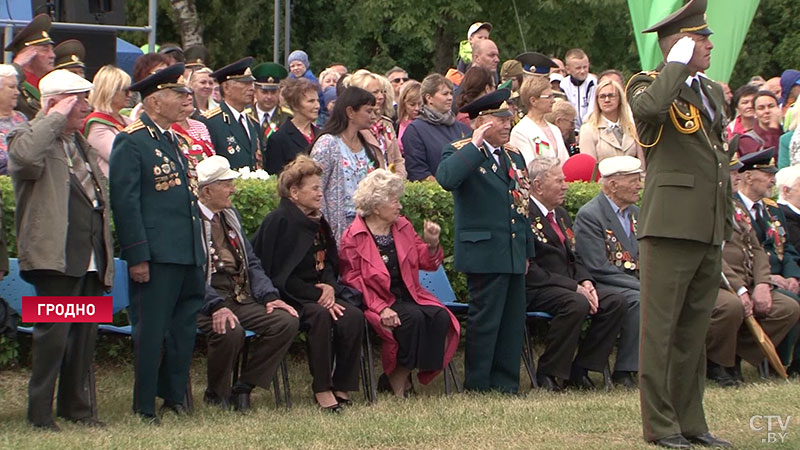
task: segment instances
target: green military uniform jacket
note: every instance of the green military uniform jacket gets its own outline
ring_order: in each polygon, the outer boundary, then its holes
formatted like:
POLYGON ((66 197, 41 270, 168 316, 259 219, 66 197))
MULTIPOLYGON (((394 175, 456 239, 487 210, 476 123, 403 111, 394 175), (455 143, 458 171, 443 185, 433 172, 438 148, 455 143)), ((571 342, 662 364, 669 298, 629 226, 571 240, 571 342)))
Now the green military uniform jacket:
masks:
POLYGON ((203 265, 206 259, 202 243, 201 219, 197 203, 197 176, 192 160, 186 158, 181 148, 188 146, 186 141, 177 134, 178 144, 172 144, 146 114, 142 113, 140 119, 130 125, 115 138, 109 162, 109 174, 111 205, 122 257, 131 266, 144 261, 199 266, 203 265))
MULTIPOLYGON (((770 264, 769 259, 757 237, 755 229, 755 224, 746 208, 738 199, 734 199, 734 213, 732 225, 733 231, 730 239, 726 241, 722 251, 722 271, 733 289, 736 293, 743 287, 751 291, 757 284, 770 283, 770 264)), ((723 281, 720 288, 726 289, 727 287, 723 281)))
POLYGON ((204 121, 209 131, 216 154, 224 157, 229 160, 231 168, 235 170, 244 167, 257 169, 257 159, 261 153, 262 139, 257 122, 250 115, 243 112, 249 131, 249 137, 239 123, 235 122, 233 114, 227 104, 223 102, 219 106, 212 109, 203 114, 204 121))
POLYGON ((762 201, 765 207, 765 211, 767 215, 766 219, 768 226, 768 230, 760 230, 759 225, 753 220, 753 226, 757 233, 764 232, 766 237, 761 243, 769 258, 770 269, 772 274, 780 275, 786 278, 795 278, 800 280, 800 267, 798 263, 800 260, 800 254, 787 239, 786 222, 785 216, 776 203, 771 198, 764 198, 762 201))
POLYGON ((449 144, 444 150, 435 178, 444 189, 453 192, 455 219, 454 253, 456 270, 467 273, 492 273, 525 274, 527 260, 535 255, 534 239, 528 217, 529 183, 524 160, 519 151, 509 145, 505 145, 501 154, 506 159, 511 177, 503 174, 494 157, 484 145, 479 148, 470 142, 470 137, 449 144))
POLYGON ((25 114, 29 120, 33 119, 41 108, 40 99, 40 92, 36 87, 24 80, 25 80, 25 72, 19 65, 13 64, 18 74, 18 79, 23 80, 19 84, 18 88, 20 93, 15 109, 25 114))
POLYGON ((277 131, 284 123, 293 117, 293 112, 288 108, 278 105, 276 108, 275 112, 269 121, 265 121, 261 125, 262 139, 265 144, 267 138, 273 133, 277 131))
POLYGON ((639 73, 628 82, 627 92, 640 140, 645 151, 648 175, 645 182, 638 232, 638 237, 655 237, 683 239, 719 245, 731 234, 732 209, 729 170, 730 155, 724 134, 726 122, 722 89, 718 84, 701 76, 701 87, 714 110, 713 120, 707 113, 700 96, 685 83, 690 74, 688 67, 680 62, 659 65, 660 73, 639 73))

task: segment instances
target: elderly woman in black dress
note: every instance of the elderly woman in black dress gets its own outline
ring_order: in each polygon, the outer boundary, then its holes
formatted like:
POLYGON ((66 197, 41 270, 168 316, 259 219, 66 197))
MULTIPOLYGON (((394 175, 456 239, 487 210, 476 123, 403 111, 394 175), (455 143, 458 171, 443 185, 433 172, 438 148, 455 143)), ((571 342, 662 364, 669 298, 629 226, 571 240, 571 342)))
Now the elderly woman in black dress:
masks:
POLYGON ((351 404, 349 392, 358 389, 359 359, 364 327, 364 317, 360 309, 341 300, 342 289, 337 280, 339 262, 336 245, 329 226, 320 210, 322 201, 321 168, 310 158, 301 154, 280 173, 278 190, 281 197, 279 206, 265 217, 253 241, 254 252, 261 260, 264 270, 281 292, 281 297, 299 311, 301 327, 308 330, 309 367, 313 378, 312 387, 316 401, 322 409, 332 412, 342 412, 342 407, 351 404), (335 370, 331 367, 335 356, 335 370))

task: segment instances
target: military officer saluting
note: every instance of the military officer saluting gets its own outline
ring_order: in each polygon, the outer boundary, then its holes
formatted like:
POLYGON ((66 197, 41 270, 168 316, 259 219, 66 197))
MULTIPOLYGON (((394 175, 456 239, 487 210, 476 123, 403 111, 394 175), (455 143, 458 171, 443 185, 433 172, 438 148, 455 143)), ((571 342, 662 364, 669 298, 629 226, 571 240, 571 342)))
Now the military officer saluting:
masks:
POLYGON ((196 314, 204 302, 205 282, 203 268, 206 258, 202 244, 201 221, 197 202, 198 182, 192 160, 184 157, 189 143, 169 129, 178 120, 192 101, 189 88, 181 81, 185 65, 178 63, 155 73, 132 85, 130 89, 141 93, 143 109, 140 119, 130 125, 115 138, 110 157, 109 174, 111 201, 122 258, 127 261, 131 278, 129 311, 133 332, 135 367, 133 410, 149 423, 159 423, 155 413, 155 395, 164 398, 164 407, 180 414, 185 412, 186 385, 196 331, 196 314))
POLYGON ((511 92, 502 89, 485 95, 462 107, 461 112, 468 113, 474 129, 472 137, 453 142, 444 149, 441 162, 436 173, 436 179, 444 189, 453 192, 455 208, 455 269, 466 273, 470 296, 465 359, 465 389, 478 391, 496 390, 507 393, 516 393, 519 386, 519 372, 525 314, 525 277, 528 267, 528 259, 534 257, 534 239, 528 218, 529 182, 524 160, 519 151, 508 145, 512 115, 506 104, 511 92))
POLYGON ((284 122, 292 118, 292 111, 288 108, 281 105, 280 88, 280 81, 288 77, 288 71, 280 64, 267 62, 255 66, 252 71, 255 78, 255 112, 254 116, 260 125, 262 136, 265 140, 282 126, 284 122))
POLYGON ((258 125, 254 119, 245 112, 246 108, 252 105, 254 97, 254 78, 251 72, 252 57, 247 57, 215 71, 211 75, 220 85, 220 91, 224 100, 219 106, 209 110, 203 115, 203 120, 209 130, 212 142, 217 154, 223 156, 229 160, 231 168, 235 170, 244 167, 254 169, 260 166, 259 162, 261 151, 262 140, 258 125))
POLYGON ((85 78, 85 59, 86 53, 84 45, 78 40, 74 39, 70 39, 60 43, 54 47, 54 52, 55 56, 54 65, 54 69, 65 69, 85 78))
POLYGON ((31 120, 40 109, 40 93, 38 88, 40 79, 54 68, 54 62, 53 41, 48 33, 51 25, 51 18, 45 14, 39 14, 31 22, 15 35, 12 41, 6 46, 5 51, 14 53, 13 63, 18 72, 18 77, 21 81, 19 87, 21 95, 16 108, 31 120))
POLYGON ((732 444, 709 433, 702 404, 705 375, 705 338, 721 279, 721 244, 729 236, 732 211, 728 165, 730 159, 724 137, 724 101, 721 87, 701 74, 710 66, 711 40, 705 14, 707 0, 691 0, 685 6, 643 32, 657 32, 665 62, 659 65, 658 72, 636 74, 628 84, 628 98, 646 157, 647 170, 638 230, 640 253, 641 309, 640 381, 643 434, 646 441, 670 448, 687 448, 692 444, 728 447, 732 444), (676 215, 676 205, 680 205, 681 213, 676 215))

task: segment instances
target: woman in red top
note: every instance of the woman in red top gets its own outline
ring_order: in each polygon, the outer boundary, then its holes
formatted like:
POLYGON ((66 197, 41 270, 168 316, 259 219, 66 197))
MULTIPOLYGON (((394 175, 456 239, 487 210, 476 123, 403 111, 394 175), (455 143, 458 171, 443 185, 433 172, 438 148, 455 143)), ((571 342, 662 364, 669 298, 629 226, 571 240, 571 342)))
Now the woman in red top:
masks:
POLYGON ((458 343, 460 329, 459 322, 432 294, 419 284, 419 270, 435 271, 442 263, 443 253, 439 243, 440 227, 426 220, 423 238, 419 237, 410 222, 400 215, 401 206, 399 199, 404 189, 403 178, 379 168, 362 180, 353 196, 358 215, 342 237, 340 247, 340 264, 341 282, 362 291, 366 309, 364 316, 382 339, 382 361, 384 372, 378 385, 388 383, 396 396, 403 397, 410 386, 410 373, 415 368, 419 370, 419 382, 428 384, 452 359, 458 343))
POLYGON ((193 158, 196 163, 215 154, 214 146, 210 138, 210 134, 205 124, 197 120, 189 118, 194 113, 195 108, 193 103, 189 103, 183 112, 182 119, 175 123, 171 126, 172 130, 182 135, 190 145, 182 150, 187 158, 193 158))

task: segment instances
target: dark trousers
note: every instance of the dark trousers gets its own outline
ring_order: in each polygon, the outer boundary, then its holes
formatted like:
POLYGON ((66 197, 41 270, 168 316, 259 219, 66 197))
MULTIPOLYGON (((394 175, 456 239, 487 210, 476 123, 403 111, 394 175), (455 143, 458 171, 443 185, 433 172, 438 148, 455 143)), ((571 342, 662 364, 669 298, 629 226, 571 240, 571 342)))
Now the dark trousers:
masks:
POLYGON ((201 313, 197 315, 198 326, 208 337, 208 359, 207 364, 208 390, 221 399, 227 399, 231 393, 232 370, 243 347, 245 339, 245 329, 256 333, 249 346, 246 368, 241 374, 240 381, 255 386, 268 388, 276 370, 297 333, 299 320, 283 309, 276 309, 267 315, 265 306, 254 302, 241 303, 228 299, 222 303, 222 307, 229 308, 240 322, 233 330, 227 322, 225 334, 215 333, 212 328, 212 317, 201 313))
POLYGON ((150 280, 146 283, 138 283, 131 281, 129 313, 133 331, 135 374, 133 398, 133 410, 138 413, 155 414, 155 396, 161 397, 167 402, 174 404, 183 403, 186 395, 186 387, 196 333, 196 315, 203 303, 205 282, 202 267, 174 264, 149 263, 150 280))
POLYGON ((417 369, 421 371, 433 371, 443 369, 445 342, 450 325, 450 318, 445 308, 437 306, 423 306, 412 301, 394 302, 391 307, 398 315, 401 325, 392 330, 394 338, 398 345, 397 356, 397 365, 409 369, 417 369))
POLYGON ((301 321, 302 325, 307 329, 308 341, 309 365, 312 378, 312 389, 314 393, 330 391, 358 391, 360 350, 362 344, 364 328, 364 318, 361 310, 337 298, 336 303, 345 307, 344 315, 334 321, 328 310, 316 303, 306 303, 302 304, 301 321), (331 367, 335 356, 336 361, 335 370, 331 367))
POLYGON ((545 312, 553 316, 545 340, 546 347, 538 362, 538 373, 565 379, 569 379, 573 363, 576 368, 602 372, 606 365, 622 323, 625 301, 623 297, 618 294, 607 292, 599 294, 599 306, 597 312, 590 317, 590 325, 582 342, 580 338, 583 323, 589 313, 589 302, 585 296, 577 292, 561 287, 553 286, 529 290, 528 295, 528 310, 545 312))
MULTIPOLYGON (((57 406, 57 415, 72 420, 88 418, 92 416, 89 376, 89 371, 93 360, 97 330, 97 323, 38 323, 34 325, 32 356, 32 372, 29 384, 28 420, 35 425, 46 425, 53 421, 52 410, 56 379, 58 379, 57 406)), ((103 292, 103 285, 96 272, 91 272, 82 277, 74 277, 34 271, 26 273, 26 277, 33 284, 38 296, 100 296, 103 292)))
POLYGON ((465 356, 465 389, 480 391, 495 390, 508 393, 517 393, 519 386, 520 360, 523 343, 523 330, 525 319, 525 285, 524 274, 467 274, 467 283, 470 295, 468 311, 465 356))
POLYGON ((634 289, 605 285, 598 283, 597 288, 598 295, 602 296, 609 292, 615 293, 624 297, 622 324, 619 335, 617 353, 614 366, 614 371, 631 372, 638 372, 639 362, 639 339, 640 301, 639 302, 640 291, 634 289))
POLYGON ((703 395, 706 371, 705 340, 721 280, 721 246, 679 239, 647 237, 640 239, 640 280, 641 284, 640 357, 639 381, 644 440, 653 441, 678 433, 692 437, 708 431, 703 408, 703 395))

